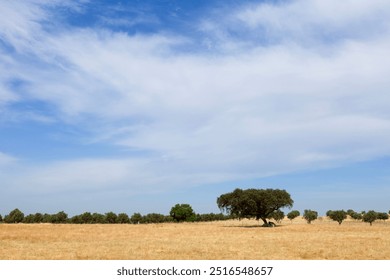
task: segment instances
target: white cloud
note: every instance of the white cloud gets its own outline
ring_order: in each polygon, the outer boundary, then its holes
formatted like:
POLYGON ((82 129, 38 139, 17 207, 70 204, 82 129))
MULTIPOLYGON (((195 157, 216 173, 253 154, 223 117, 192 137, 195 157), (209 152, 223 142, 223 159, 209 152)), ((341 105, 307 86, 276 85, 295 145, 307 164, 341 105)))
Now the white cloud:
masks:
MULTIPOLYGON (((238 18, 251 28, 240 27, 248 33, 261 26, 287 33, 312 34, 305 26, 314 24, 327 29, 329 23, 339 30, 347 30, 361 18, 386 30, 381 36, 357 36, 328 45, 320 40, 314 48, 283 40, 275 45, 261 45, 251 48, 228 35, 223 38, 223 42, 233 47, 218 55, 182 53, 175 52, 175 47, 187 41, 180 36, 153 35, 135 36, 103 30, 83 29, 60 30, 56 33, 50 33, 41 26, 40 17, 48 17, 42 8, 35 14, 36 6, 22 5, 20 11, 12 7, 18 23, 0 21, 0 25, 9 28, 1 36, 21 52, 35 55, 33 64, 23 58, 14 56, 12 74, 27 80, 24 95, 57 106, 59 119, 93 131, 96 136, 92 141, 105 141, 114 145, 151 152, 148 157, 122 160, 102 159, 89 159, 55 163, 25 170, 25 177, 36 187, 65 189, 69 186, 91 186, 102 188, 109 185, 122 186, 176 187, 275 174, 313 168, 332 166, 355 161, 368 160, 390 154, 389 88, 390 58, 389 21, 380 16, 376 22, 376 15, 383 13, 384 1, 348 1, 348 5, 333 1, 323 5, 320 1, 295 1, 290 4, 260 5, 254 9, 231 13, 228 18, 238 18), (330 13, 336 6, 338 13, 330 13)), ((209 20, 213 27, 219 24, 209 20)))
POLYGON ((263 35, 279 39, 285 37, 289 39, 298 39, 305 42, 305 37, 315 37, 318 39, 325 36, 328 41, 332 37, 349 38, 363 35, 368 36, 373 34, 377 35, 386 30, 388 33, 389 2, 384 0, 364 1, 353 1, 355 0, 342 1, 332 0, 328 1, 314 0, 310 1, 300 0, 277 4, 266 3, 250 5, 237 12, 232 19, 236 19, 245 25, 255 30, 263 30, 263 35))

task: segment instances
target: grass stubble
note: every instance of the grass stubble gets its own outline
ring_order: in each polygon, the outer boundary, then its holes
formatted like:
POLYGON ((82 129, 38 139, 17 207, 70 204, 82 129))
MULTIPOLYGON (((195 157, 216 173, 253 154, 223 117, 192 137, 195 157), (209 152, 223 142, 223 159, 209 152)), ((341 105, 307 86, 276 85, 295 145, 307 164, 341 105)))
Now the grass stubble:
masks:
POLYGON ((327 218, 315 221, 310 225, 305 223, 304 219, 297 218, 292 222, 285 220, 275 228, 265 228, 259 227, 259 222, 252 220, 240 220, 197 223, 135 224, 97 224, 85 225, 63 224, 0 224, 0 259, 5 260, 163 260, 254 260, 258 259, 291 260, 390 260, 390 222, 377 221, 371 226, 365 223, 350 220, 344 221, 341 226, 327 218))

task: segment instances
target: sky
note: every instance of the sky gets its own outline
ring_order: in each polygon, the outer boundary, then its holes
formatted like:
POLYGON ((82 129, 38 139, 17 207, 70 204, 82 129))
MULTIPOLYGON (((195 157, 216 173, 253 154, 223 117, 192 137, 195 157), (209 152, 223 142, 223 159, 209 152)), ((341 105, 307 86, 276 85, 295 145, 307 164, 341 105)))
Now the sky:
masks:
POLYGON ((0 214, 5 215, 17 207, 25 213, 66 211, 70 216, 85 212, 168 213, 174 204, 189 203, 197 213, 220 212, 216 203, 217 196, 239 188, 279 188, 290 192, 297 210, 311 209, 323 214, 328 210, 344 209, 390 211, 390 2, 386 0, 311 0, 243 1, 225 0, 173 1, 2 0, 0 4, 0 185, 0 214))

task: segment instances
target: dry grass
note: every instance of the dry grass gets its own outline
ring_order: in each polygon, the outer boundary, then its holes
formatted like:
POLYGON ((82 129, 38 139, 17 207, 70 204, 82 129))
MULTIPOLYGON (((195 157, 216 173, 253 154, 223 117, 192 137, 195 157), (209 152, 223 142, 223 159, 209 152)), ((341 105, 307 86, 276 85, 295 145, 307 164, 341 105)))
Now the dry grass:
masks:
POLYGON ((277 259, 283 260, 294 259, 331 259, 335 260, 346 259, 390 259, 390 222, 375 222, 372 227, 363 222, 345 221, 340 227, 336 222, 332 222, 325 218, 310 225, 306 224, 302 219, 298 218, 292 222, 285 220, 276 228, 260 228, 257 221, 232 221, 201 223, 130 225, 63 225, 41 224, 0 224, 0 259, 61 259, 143 259, 147 260, 178 259, 277 259))

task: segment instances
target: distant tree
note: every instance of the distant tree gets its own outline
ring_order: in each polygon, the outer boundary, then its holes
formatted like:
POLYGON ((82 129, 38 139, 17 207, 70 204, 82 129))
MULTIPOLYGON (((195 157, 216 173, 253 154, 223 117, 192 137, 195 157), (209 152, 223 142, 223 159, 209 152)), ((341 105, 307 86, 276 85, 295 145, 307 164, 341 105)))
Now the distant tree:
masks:
POLYGON ((189 204, 177 204, 171 208, 170 215, 176 222, 190 221, 194 218, 195 214, 192 208, 189 204))
POLYGON ((106 223, 106 219, 105 215, 98 213, 97 214, 96 212, 92 214, 92 223, 97 224, 102 224, 106 223))
POLYGON ((82 214, 80 215, 76 215, 70 218, 70 223, 75 224, 82 224, 84 223, 82 219, 82 214))
POLYGON ((61 211, 56 214, 50 215, 52 216, 51 218, 51 222, 54 223, 67 223, 68 219, 68 215, 63 211, 61 211))
POLYGON ((385 220, 389 219, 389 215, 385 212, 378 212, 377 215, 377 219, 385 221, 385 220))
POLYGON ((30 215, 25 216, 23 220, 23 223, 34 223, 34 215, 32 214, 28 214, 30 215))
POLYGON ((369 225, 372 226, 372 223, 378 218, 378 214, 375 211, 371 210, 367 212, 363 215, 363 221, 371 224, 369 225))
POLYGON ((347 215, 349 215, 351 218, 353 214, 356 213, 353 209, 349 209, 346 211, 347 215))
POLYGON ((326 216, 329 217, 330 217, 330 214, 331 216, 333 211, 332 210, 328 210, 326 213, 326 216))
POLYGON ((318 218, 318 212, 308 209, 307 209, 305 210, 304 211, 303 217, 307 222, 308 224, 312 224, 310 223, 318 218))
POLYGON ((278 210, 275 211, 269 216, 279 223, 282 223, 280 222, 284 219, 285 215, 284 212, 278 209, 278 210))
POLYGON ((112 212, 109 212, 104 215, 106 215, 106 219, 107 223, 108 223, 112 224, 117 223, 117 216, 116 214, 112 212))
POLYGON ((2 216, 0 214, 0 222, 4 221, 3 220, 2 216))
POLYGON ((44 215, 43 213, 42 219, 42 223, 51 223, 52 221, 52 215, 51 215, 47 213, 45 213, 44 215))
POLYGON ((352 219, 357 220, 362 220, 362 216, 363 217, 361 213, 353 212, 355 213, 351 213, 351 215, 350 215, 352 219))
POLYGON ((124 224, 126 223, 130 223, 130 219, 128 215, 125 213, 119 213, 117 219, 117 223, 124 224))
POLYGON ((143 218, 141 214, 139 213, 134 213, 130 218, 130 222, 133 224, 138 224, 142 223, 143 218))
POLYGON ((92 224, 93 222, 93 217, 91 213, 89 212, 84 212, 83 214, 79 215, 80 223, 85 224, 92 224))
POLYGON ((43 221, 43 216, 42 214, 38 212, 39 213, 35 213, 34 216, 34 223, 42 223, 43 221))
POLYGON ((248 189, 244 190, 237 188, 232 192, 221 195, 217 200, 218 207, 222 210, 226 211, 228 214, 235 215, 239 218, 256 218, 256 220, 262 219, 263 223, 263 226, 269 226, 267 219, 269 219, 272 213, 281 208, 288 207, 292 207, 293 203, 289 193, 284 190, 276 189, 248 189))
POLYGON ((329 218, 330 218, 335 221, 337 221, 341 226, 341 224, 347 217, 347 212, 346 212, 343 210, 334 210, 336 211, 331 211, 329 214, 329 218))
POLYGON ((287 218, 290 219, 291 223, 293 219, 297 218, 300 214, 301 213, 297 210, 294 210, 292 211, 287 214, 287 218))
POLYGON ((232 218, 228 215, 224 215, 223 213, 214 214, 216 213, 206 213, 204 214, 196 214, 196 218, 195 221, 200 222, 217 221, 226 220, 232 218))
POLYGON ((17 208, 13 210, 9 213, 9 214, 4 217, 4 221, 7 223, 21 223, 23 221, 24 217, 24 213, 17 208))
POLYGON ((164 223, 166 220, 166 216, 162 214, 156 213, 149 213, 143 217, 143 221, 146 223, 164 223))

